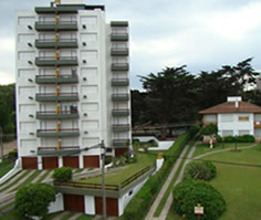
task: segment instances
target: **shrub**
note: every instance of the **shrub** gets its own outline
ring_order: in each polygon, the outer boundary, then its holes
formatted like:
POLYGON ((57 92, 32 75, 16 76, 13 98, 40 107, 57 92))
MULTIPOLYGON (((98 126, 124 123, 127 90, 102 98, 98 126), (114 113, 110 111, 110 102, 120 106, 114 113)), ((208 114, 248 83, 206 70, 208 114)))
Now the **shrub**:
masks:
POLYGON ((17 159, 18 154, 17 153, 17 149, 13 150, 8 153, 8 159, 14 161, 17 159))
POLYGON ((127 206, 124 212, 124 215, 120 219, 132 220, 135 219, 143 219, 147 213, 149 208, 152 204, 158 193, 164 183, 181 152, 188 142, 199 130, 199 126, 193 126, 185 133, 177 138, 176 140, 169 150, 165 153, 166 159, 162 167, 155 175, 151 176, 138 193, 134 197, 127 206))
POLYGON ((201 180, 209 181, 215 177, 216 175, 216 167, 212 162, 208 161, 193 161, 188 164, 185 169, 184 176, 186 178, 191 178, 201 180))
POLYGON ((230 136, 224 137, 224 142, 228 143, 232 143, 236 142, 241 143, 251 143, 255 142, 255 137, 251 135, 245 135, 241 136, 230 136))
POLYGON ((66 181, 71 180, 72 176, 72 169, 69 167, 60 167, 62 168, 57 168, 55 169, 53 174, 52 176, 55 180, 60 181, 66 181))
POLYGON ((235 138, 232 136, 228 136, 224 137, 224 142, 227 143, 234 143, 235 142, 235 138))
POLYGON ((204 206, 204 211, 203 220, 217 220, 226 209, 226 205, 225 201, 220 193, 213 187, 210 184, 203 181, 188 179, 183 181, 176 186, 173 191, 173 205, 176 212, 180 215, 185 215, 186 219, 193 220, 198 219, 194 212, 194 208, 199 202, 203 208, 204 206))
POLYGON ((31 184, 20 189, 18 191, 16 194, 15 203, 15 208, 17 209, 21 216, 26 217, 33 216, 44 217, 48 212, 48 207, 50 202, 55 201, 55 191, 53 186, 51 185, 41 183, 37 183, 35 184, 31 184))

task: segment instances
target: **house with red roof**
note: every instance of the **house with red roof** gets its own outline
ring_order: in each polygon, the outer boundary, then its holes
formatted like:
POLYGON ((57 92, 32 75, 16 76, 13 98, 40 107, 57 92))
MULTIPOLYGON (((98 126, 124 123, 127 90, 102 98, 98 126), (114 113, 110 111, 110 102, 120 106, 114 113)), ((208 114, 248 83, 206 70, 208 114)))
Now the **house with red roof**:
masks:
POLYGON ((254 135, 257 138, 261 138, 261 107, 247 102, 242 101, 242 97, 228 97, 226 102, 217 105, 200 111, 198 113, 203 115, 203 125, 207 125, 211 123, 218 125, 218 134, 223 137, 228 136, 254 135))

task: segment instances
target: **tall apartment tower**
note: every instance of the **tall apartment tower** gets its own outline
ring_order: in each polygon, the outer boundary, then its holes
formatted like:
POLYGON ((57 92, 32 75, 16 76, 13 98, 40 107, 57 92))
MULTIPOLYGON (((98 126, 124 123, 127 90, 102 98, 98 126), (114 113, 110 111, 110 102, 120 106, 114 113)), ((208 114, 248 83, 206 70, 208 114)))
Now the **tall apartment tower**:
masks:
POLYGON ((128 21, 111 21, 108 25, 105 21, 104 5, 86 5, 80 2, 64 0, 57 0, 48 7, 37 7, 32 11, 21 11, 17 13, 16 22, 16 63, 17 131, 18 153, 23 169, 50 169, 65 166, 76 168, 100 167, 101 161, 100 156, 101 152, 100 148, 86 149, 99 144, 103 140, 107 150, 106 155, 118 156, 129 151, 131 144, 130 91, 129 87, 128 38, 128 21))

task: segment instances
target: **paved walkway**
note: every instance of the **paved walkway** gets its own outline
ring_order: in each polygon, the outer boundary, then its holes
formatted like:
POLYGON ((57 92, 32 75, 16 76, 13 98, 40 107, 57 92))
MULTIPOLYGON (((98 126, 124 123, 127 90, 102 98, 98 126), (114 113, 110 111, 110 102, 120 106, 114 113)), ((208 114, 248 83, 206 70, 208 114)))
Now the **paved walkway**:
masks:
POLYGON ((165 193, 169 185, 175 174, 176 173, 179 166, 183 159, 182 158, 183 157, 184 157, 189 147, 189 145, 187 145, 183 150, 180 156, 181 158, 178 158, 174 166, 165 183, 159 193, 156 199, 150 209, 145 219, 146 220, 152 220, 161 219, 157 217, 153 217, 154 214, 157 208, 165 193))

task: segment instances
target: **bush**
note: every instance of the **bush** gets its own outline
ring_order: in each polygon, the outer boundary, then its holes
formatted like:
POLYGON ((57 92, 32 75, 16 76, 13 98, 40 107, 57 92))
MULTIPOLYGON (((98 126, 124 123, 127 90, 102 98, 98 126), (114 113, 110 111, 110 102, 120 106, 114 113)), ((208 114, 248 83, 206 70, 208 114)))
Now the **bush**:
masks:
POLYGON ((245 135, 241 136, 230 136, 224 137, 224 142, 228 143, 232 143, 236 142, 241 143, 251 143, 255 142, 255 137, 251 135, 245 135))
POLYGON ((177 138, 176 140, 169 150, 165 153, 166 159, 162 167, 155 175, 151 176, 138 193, 134 197, 127 206, 124 212, 124 215, 119 219, 125 219, 129 220, 138 219, 143 219, 147 213, 154 200, 169 174, 174 164, 182 151, 188 142, 199 130, 199 126, 193 126, 185 133, 177 138))
POLYGON ((52 176, 55 180, 60 181, 66 181, 71 180, 72 176, 72 169, 69 167, 60 167, 62 168, 57 168, 55 169, 53 174, 52 176))
POLYGON ((216 175, 216 167, 212 162, 208 161, 193 161, 188 164, 185 169, 184 176, 186 178, 191 178, 201 180, 209 181, 215 177, 216 175))
POLYGON ((20 189, 18 191, 16 194, 15 203, 15 207, 18 211, 21 216, 25 217, 34 216, 43 217, 47 215, 48 211, 48 207, 50 202, 55 201, 55 191, 53 186, 47 184, 38 183, 34 184, 31 184, 20 189))
POLYGON ((8 153, 8 159, 14 161, 16 160, 18 156, 17 151, 16 149, 11 151, 8 153))
POLYGON ((183 181, 176 186, 173 191, 173 205, 176 212, 180 215, 185 215, 186 219, 193 220, 198 219, 194 212, 194 207, 199 203, 204 208, 204 212, 203 219, 206 220, 215 220, 219 218, 226 209, 226 205, 225 201, 220 193, 213 187, 210 184, 203 181, 195 180, 190 179, 183 181))

